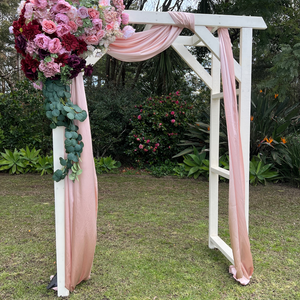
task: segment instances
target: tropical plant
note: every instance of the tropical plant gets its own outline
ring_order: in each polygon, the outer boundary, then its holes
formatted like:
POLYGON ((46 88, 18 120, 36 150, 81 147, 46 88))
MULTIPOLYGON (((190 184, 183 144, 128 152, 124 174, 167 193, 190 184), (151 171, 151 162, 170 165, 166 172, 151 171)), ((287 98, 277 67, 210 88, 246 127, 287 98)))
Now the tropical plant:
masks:
POLYGON ((206 176, 204 177, 208 178, 209 170, 209 160, 205 159, 206 155, 206 152, 204 147, 200 153, 199 153, 197 149, 193 146, 193 154, 187 154, 184 158, 183 163, 179 163, 180 166, 184 166, 185 167, 185 171, 189 173, 187 175, 188 177, 193 176, 195 180, 196 179, 201 175, 206 176))
POLYGON ((250 162, 250 183, 256 186, 259 182, 260 183, 265 185, 267 181, 272 181, 277 180, 279 179, 277 171, 272 171, 274 165, 270 164, 265 164, 262 160, 259 155, 258 156, 254 156, 250 162))
POLYGON ((41 176, 45 174, 52 174, 53 172, 53 157, 52 155, 50 156, 39 156, 38 159, 36 166, 36 172, 41 173, 41 176))
POLYGON ((169 159, 177 153, 178 153, 178 142, 182 139, 188 123, 194 122, 193 104, 183 100, 180 95, 179 90, 176 93, 165 96, 149 98, 141 105, 137 106, 135 115, 132 116, 131 121, 132 129, 128 136, 129 148, 126 152, 129 156, 133 158, 135 162, 141 165, 156 164, 160 164, 169 159))
POLYGON ((38 162, 39 158, 39 154, 41 150, 42 149, 36 150, 34 147, 31 151, 27 145, 26 148, 26 149, 21 148, 19 152, 24 159, 26 161, 27 161, 26 165, 26 169, 25 173, 34 171, 36 170, 36 166, 38 162))
POLYGON ((99 159, 94 158, 95 165, 96 171, 98 174, 107 173, 119 168, 121 165, 122 164, 118 161, 116 161, 110 156, 106 157, 102 157, 99 159))
POLYGON ((3 159, 0 160, 0 171, 4 170, 8 170, 10 175, 11 174, 16 174, 25 173, 28 162, 16 148, 14 151, 15 152, 5 149, 5 153, 1 153, 3 159))

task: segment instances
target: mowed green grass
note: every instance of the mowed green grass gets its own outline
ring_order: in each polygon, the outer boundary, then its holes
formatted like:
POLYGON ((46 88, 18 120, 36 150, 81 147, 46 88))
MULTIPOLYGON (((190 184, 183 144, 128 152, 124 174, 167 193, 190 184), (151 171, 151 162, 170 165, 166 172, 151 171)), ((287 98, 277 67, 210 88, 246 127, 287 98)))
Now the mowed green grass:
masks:
MULTIPOLYGON (((121 175, 113 174, 98 176, 99 192, 98 237, 91 279, 78 285, 75 291, 66 299, 135 300, 151 300, 174 299, 180 300, 225 299, 300 299, 300 189, 282 185, 273 185, 250 187, 250 240, 255 269, 250 285, 243 287, 237 283, 228 272, 229 262, 218 250, 208 249, 208 181, 180 179, 173 177, 156 178, 145 175, 121 175)), ((53 181, 50 176, 26 175, 12 176, 0 174, 0 299, 57 299, 56 292, 46 290, 50 275, 56 272, 53 181)), ((219 216, 219 234, 229 244, 228 221, 227 217, 228 183, 220 183, 219 216)))

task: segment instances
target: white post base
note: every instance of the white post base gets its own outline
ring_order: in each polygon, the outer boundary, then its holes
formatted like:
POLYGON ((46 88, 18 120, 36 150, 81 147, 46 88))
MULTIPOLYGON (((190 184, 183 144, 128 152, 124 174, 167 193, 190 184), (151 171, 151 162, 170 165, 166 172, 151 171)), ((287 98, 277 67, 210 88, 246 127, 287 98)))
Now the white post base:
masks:
MULTIPOLYGON (((65 288, 65 203, 64 188, 65 190, 64 179, 59 182, 54 182, 55 208, 55 220, 56 242, 56 254, 57 276, 58 297, 63 296, 69 296, 69 290, 65 288)), ((65 127, 58 127, 53 130, 53 159, 54 171, 62 167, 59 161, 59 157, 64 157, 64 141, 65 127)))

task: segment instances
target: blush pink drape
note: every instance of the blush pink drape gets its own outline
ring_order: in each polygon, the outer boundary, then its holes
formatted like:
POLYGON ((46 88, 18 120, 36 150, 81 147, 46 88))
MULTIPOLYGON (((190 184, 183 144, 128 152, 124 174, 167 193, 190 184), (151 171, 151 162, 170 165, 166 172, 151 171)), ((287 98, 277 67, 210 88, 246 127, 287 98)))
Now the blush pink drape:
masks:
MULTIPOLYGON (((81 166, 84 172, 80 175, 80 181, 74 183, 65 178, 66 220, 66 288, 72 292, 79 282, 89 278, 93 260, 96 242, 97 196, 97 181, 93 158, 89 118, 79 125, 85 146, 83 150, 81 166)), ((227 29, 219 29, 222 76, 230 155, 230 171, 231 175, 229 197, 229 222, 231 241, 235 265, 230 267, 230 271, 241 284, 247 284, 253 271, 252 259, 246 225, 244 206, 244 178, 243 161, 236 100, 235 81, 231 45, 227 29)), ((137 33, 127 39, 117 39, 110 47, 108 54, 122 61, 131 62, 146 60, 167 49, 178 36, 185 26, 194 32, 194 18, 193 14, 169 12, 176 25, 172 26, 154 26, 148 31, 137 33)), ((71 89, 72 101, 87 111, 86 101, 82 75, 80 74, 72 83, 71 89)))
POLYGON ((231 243, 234 259, 235 266, 231 266, 229 270, 233 275, 235 279, 239 281, 242 285, 248 284, 253 271, 253 264, 245 217, 245 184, 244 169, 240 131, 236 98, 236 89, 235 82, 234 63, 230 37, 227 29, 221 27, 218 31, 220 46, 220 55, 222 79, 224 102, 226 118, 228 138, 230 165, 229 198, 229 227, 231 243))
MULTIPOLYGON (((65 267, 65 286, 69 291, 73 291, 76 285, 83 280, 89 279, 93 261, 97 235, 97 219, 98 197, 98 188, 93 156, 91 135, 89 117, 83 122, 74 121, 79 128, 79 132, 83 138, 84 147, 82 152, 80 165, 83 171, 79 177, 79 181, 72 182, 69 178, 65 178, 65 256, 66 260, 65 267)), ((72 80, 71 89, 71 101, 79 106, 84 110, 88 111, 87 106, 82 72, 76 78, 72 80)))

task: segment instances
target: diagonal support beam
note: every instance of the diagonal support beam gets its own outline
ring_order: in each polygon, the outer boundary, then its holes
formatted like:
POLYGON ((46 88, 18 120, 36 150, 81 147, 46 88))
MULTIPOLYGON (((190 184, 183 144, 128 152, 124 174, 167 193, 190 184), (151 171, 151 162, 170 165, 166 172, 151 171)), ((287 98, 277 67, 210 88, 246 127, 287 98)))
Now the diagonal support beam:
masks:
POLYGON ((184 45, 176 44, 173 43, 172 46, 175 50, 181 57, 191 68, 204 82, 209 88, 210 89, 212 89, 212 78, 208 72, 205 69, 196 59, 188 50, 184 45))

